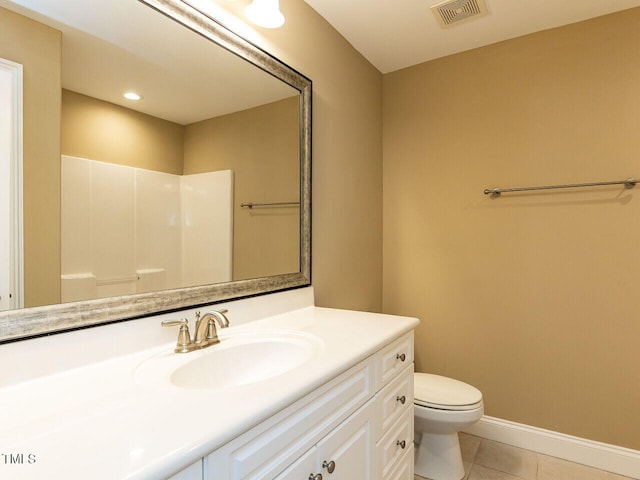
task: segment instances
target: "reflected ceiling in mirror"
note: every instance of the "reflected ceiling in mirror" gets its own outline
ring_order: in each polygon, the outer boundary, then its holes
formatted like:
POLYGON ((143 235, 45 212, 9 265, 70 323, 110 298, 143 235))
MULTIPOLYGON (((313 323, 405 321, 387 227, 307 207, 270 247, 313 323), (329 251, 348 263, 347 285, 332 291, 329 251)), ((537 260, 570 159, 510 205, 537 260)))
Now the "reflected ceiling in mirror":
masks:
MULTIPOLYGON (((158 184, 170 184, 162 175, 198 178, 211 172, 231 172, 230 217, 226 230, 213 223, 208 234, 192 228, 195 241, 185 250, 202 252, 210 237, 230 237, 228 275, 220 277, 202 276, 204 254, 186 260, 197 273, 178 275, 184 283, 151 280, 143 288, 124 290, 113 288, 114 282, 166 269, 148 257, 151 250, 166 251, 158 239, 166 237, 167 229, 155 228, 130 243, 131 256, 147 259, 130 269, 130 274, 109 270, 116 262, 106 261, 99 275, 80 265, 78 258, 68 261, 70 251, 80 258, 84 247, 97 237, 106 238, 106 244, 127 244, 121 217, 109 226, 101 219, 89 223, 105 226, 82 236, 88 230, 64 219, 78 218, 78 205, 98 203, 92 195, 79 202, 78 185, 105 183, 103 190, 121 190, 119 185, 97 172, 79 182, 72 194, 59 191, 63 205, 58 233, 53 231, 47 244, 48 252, 39 252, 34 258, 53 258, 52 264, 62 262, 62 270, 39 268, 63 280, 87 274, 96 276, 103 285, 101 299, 55 305, 55 295, 29 295, 35 277, 29 271, 29 247, 25 249, 25 307, 22 311, 0 313, 0 339, 12 339, 105 322, 310 284, 310 80, 179 0, 121 0, 106 2, 95 0, 17 1, 0 0, 1 6, 62 33, 61 99, 61 153, 75 163, 96 162, 89 170, 123 169, 135 178, 152 176, 158 184), (129 117, 130 125, 114 134, 107 123, 117 117, 129 117), (155 134, 139 126, 147 120, 163 126, 155 134), (240 204, 283 203, 287 206, 246 208, 240 204), (132 90, 143 97, 134 103, 122 95, 132 90), (173 135, 181 146, 167 147, 166 141, 173 135), (56 260, 52 243, 61 250, 56 260), (65 212, 65 204, 70 204, 72 216, 65 212), (265 265, 264 258, 279 259, 265 265), (286 133, 274 133, 275 126, 286 133), (120 296, 127 294, 127 303, 120 296)), ((129 217, 142 217, 138 204, 162 205, 164 201, 148 196, 124 210, 129 217)), ((184 228, 192 227, 193 219, 208 214, 184 213, 184 205, 168 207, 182 213, 184 228)), ((65 290, 59 281, 51 287, 39 285, 33 292, 65 290)), ((25 211, 25 239, 29 237, 29 210, 25 211)), ((198 206, 206 204, 197 197, 182 202, 198 206)), ((198 191, 198 187, 177 186, 177 190, 198 191)), ((86 258, 105 256, 100 252, 85 253, 86 258)), ((25 166, 25 186, 32 180, 25 166)), ((134 183, 133 192, 146 190, 134 183)), ((103 204, 118 202, 100 197, 103 204)), ((67 168, 62 164, 62 186, 67 168)), ((177 233, 178 243, 188 234, 177 233)), ((155 217, 170 218, 166 211, 155 217)), ((185 257, 184 252, 165 257, 185 257)), ((131 196, 115 194, 118 199, 131 196)))

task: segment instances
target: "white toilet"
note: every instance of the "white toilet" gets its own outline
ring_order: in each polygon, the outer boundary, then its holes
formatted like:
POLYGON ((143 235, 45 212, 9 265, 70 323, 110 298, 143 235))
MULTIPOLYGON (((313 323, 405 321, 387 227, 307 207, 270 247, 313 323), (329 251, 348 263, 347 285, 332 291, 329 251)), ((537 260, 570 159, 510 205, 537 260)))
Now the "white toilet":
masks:
POLYGON ((415 459, 415 474, 433 480, 461 480, 465 475, 458 437, 458 432, 472 425, 480 419, 484 412, 482 393, 474 387, 463 382, 442 376, 423 373, 414 373, 414 417, 416 454, 415 459))

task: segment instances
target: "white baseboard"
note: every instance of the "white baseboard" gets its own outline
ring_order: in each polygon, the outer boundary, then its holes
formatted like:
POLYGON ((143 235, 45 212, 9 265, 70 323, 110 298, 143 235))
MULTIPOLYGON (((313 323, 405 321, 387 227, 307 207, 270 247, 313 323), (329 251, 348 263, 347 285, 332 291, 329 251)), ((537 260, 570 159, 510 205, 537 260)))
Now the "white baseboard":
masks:
POLYGON ((471 427, 465 430, 466 433, 488 439, 570 461, 594 467, 603 470, 640 480, 640 451, 630 449, 585 439, 526 425, 487 416, 484 416, 481 420, 471 427))

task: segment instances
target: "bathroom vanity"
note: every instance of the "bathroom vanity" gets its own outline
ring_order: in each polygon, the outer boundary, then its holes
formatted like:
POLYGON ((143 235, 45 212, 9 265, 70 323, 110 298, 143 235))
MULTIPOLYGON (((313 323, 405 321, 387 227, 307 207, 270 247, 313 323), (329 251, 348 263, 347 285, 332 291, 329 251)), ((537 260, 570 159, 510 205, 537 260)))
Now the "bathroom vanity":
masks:
POLYGON ((5 460, 0 459, 0 478, 176 479, 180 480, 249 479, 413 479, 413 330, 419 322, 412 318, 314 307, 313 288, 309 287, 216 305, 216 309, 227 308, 231 326, 218 332, 221 342, 206 349, 180 354, 173 352, 177 330, 160 328, 160 321, 184 316, 193 319, 192 310, 30 340, 0 345, 1 365, 15 365, 1 381, 0 400, 3 417, 0 427, 0 443, 5 460))

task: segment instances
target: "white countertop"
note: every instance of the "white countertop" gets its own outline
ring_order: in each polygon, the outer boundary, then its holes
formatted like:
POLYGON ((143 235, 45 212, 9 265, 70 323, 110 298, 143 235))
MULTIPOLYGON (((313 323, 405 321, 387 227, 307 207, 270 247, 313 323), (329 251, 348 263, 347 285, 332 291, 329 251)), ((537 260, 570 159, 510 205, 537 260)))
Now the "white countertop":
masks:
MULTIPOLYGON (((222 343, 228 336, 249 331, 293 330, 320 338, 320 347, 309 362, 288 372, 265 381, 233 388, 193 390, 162 384, 141 383, 134 376, 136 369, 144 360, 160 353, 173 351, 174 341, 91 363, 3 386, 0 391, 0 479, 165 479, 296 401, 418 325, 418 320, 411 318, 307 306, 261 319, 254 319, 234 326, 233 309, 229 316, 233 326, 218 332, 222 343), (16 455, 21 455, 23 463, 15 464, 16 455)), ((3 369, 11 368, 6 357, 0 349, 3 369)), ((24 341, 21 348, 30 349, 30 341, 24 341)), ((42 358, 45 362, 51 353, 48 349, 42 358)), ((91 343, 86 341, 82 348, 91 349, 91 343)), ((39 351, 29 353, 37 359, 39 351)))

